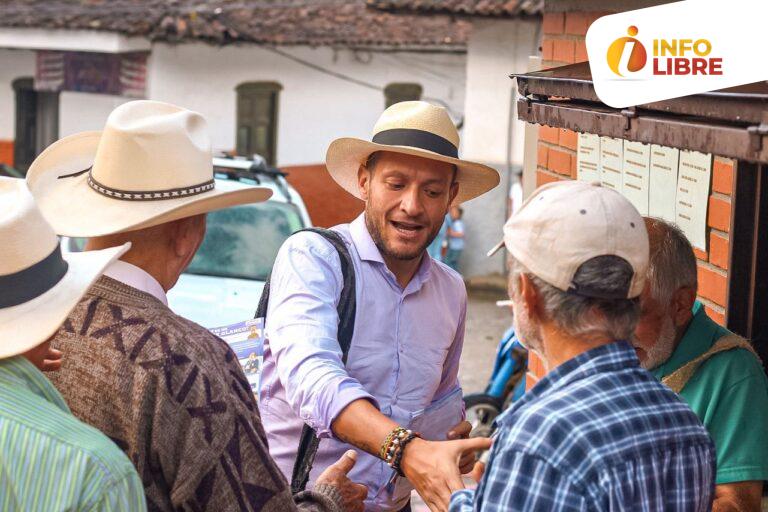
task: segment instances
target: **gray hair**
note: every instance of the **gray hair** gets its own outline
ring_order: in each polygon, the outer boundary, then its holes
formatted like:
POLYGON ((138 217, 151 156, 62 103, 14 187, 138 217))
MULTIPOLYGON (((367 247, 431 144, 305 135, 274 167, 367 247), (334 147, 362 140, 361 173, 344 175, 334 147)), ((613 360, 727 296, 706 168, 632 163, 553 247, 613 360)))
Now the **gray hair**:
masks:
MULTIPOLYGON (((537 290, 543 306, 544 315, 572 337, 585 337, 603 335, 615 340, 629 340, 640 316, 639 298, 631 299, 603 299, 583 296, 561 290, 549 284, 533 274, 514 258, 510 258, 510 267, 511 289, 514 294, 518 293, 519 274, 524 274, 529 278, 537 290)), ((580 266, 575 277, 581 285, 596 290, 603 290, 609 293, 625 285, 627 278, 631 279, 631 268, 628 263, 620 258, 609 256, 602 256, 589 260, 580 266)))
POLYGON ((662 306, 668 305, 671 301, 674 293, 681 288, 697 289, 697 269, 696 258, 690 243, 684 234, 677 226, 656 218, 644 217, 649 236, 650 248, 650 257, 648 275, 648 282, 650 286, 650 296, 662 306))

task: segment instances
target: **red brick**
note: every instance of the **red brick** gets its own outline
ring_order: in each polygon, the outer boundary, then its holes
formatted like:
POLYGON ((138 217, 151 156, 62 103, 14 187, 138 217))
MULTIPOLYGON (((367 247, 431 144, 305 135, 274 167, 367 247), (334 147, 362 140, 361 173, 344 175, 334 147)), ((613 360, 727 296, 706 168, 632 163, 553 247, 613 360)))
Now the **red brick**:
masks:
POLYGON ((8 165, 13 167, 14 161, 14 140, 0 140, 0 162, 8 165))
POLYGON ((559 129, 559 145, 575 151, 577 150, 577 146, 578 136, 576 132, 570 130, 564 129, 559 129))
POLYGON ((710 263, 721 268, 726 270, 728 269, 729 255, 729 239, 713 232, 710 235, 710 263))
POLYGON ((538 187, 548 183, 560 181, 558 177, 543 171, 537 169, 537 179, 536 186, 538 187))
POLYGON ((697 270, 698 278, 698 294, 703 297, 725 308, 727 295, 727 278, 723 275, 709 268, 699 265, 697 270))
POLYGON ((730 202, 717 197, 711 196, 709 199, 708 224, 710 226, 725 232, 729 232, 731 219, 731 206, 730 202))
POLYGON ((541 144, 539 144, 537 150, 537 165, 546 169, 547 165, 548 147, 541 144))
POLYGON ((571 40, 554 40, 553 60, 568 63, 575 63, 575 42, 571 40))
POLYGON ((734 162, 731 160, 715 158, 713 165, 713 180, 712 187, 713 191, 728 195, 732 194, 734 167, 734 162))
POLYGON ((553 144, 558 144, 559 140, 559 136, 558 129, 550 126, 542 125, 539 129, 539 139, 553 144))
POLYGON ((585 43, 584 41, 577 41, 575 47, 575 53, 574 62, 584 62, 588 61, 588 56, 585 43))
POLYGON ((695 255, 697 259, 704 261, 708 261, 708 254, 707 252, 694 247, 693 250, 695 255))
POLYGON ((562 34, 564 30, 564 13, 545 13, 543 18, 542 27, 544 34, 562 34))
POLYGON ((548 39, 543 41, 542 46, 542 56, 543 60, 549 61, 553 60, 553 56, 554 40, 548 39))
POLYGON ((725 318, 724 314, 709 307, 710 306, 705 306, 705 311, 710 318, 717 323, 723 326, 726 326, 725 318))
POLYGON ((588 13, 576 12, 570 12, 566 14, 565 21, 565 33, 568 34, 585 36, 590 20, 588 13))
POLYGON ((549 148, 548 160, 548 164, 547 168, 558 173, 570 176, 571 172, 571 154, 554 148, 549 148))

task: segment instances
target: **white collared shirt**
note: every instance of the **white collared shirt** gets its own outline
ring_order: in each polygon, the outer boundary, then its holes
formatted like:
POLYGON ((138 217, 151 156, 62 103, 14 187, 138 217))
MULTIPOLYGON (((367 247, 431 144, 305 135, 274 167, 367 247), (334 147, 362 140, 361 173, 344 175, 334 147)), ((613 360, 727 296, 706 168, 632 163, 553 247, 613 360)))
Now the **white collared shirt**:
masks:
POLYGON ((104 272, 104 275, 151 295, 155 297, 167 306, 168 304, 166 293, 158 281, 151 275, 139 267, 129 263, 120 260, 116 260, 108 266, 104 272))

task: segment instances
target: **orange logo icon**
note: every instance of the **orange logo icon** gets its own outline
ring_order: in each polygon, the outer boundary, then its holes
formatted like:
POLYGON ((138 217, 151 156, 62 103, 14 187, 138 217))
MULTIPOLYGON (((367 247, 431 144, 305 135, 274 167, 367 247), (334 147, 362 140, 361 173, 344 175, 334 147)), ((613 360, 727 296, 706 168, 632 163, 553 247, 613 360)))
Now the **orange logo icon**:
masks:
POLYGON ((619 76, 626 76, 621 72, 634 72, 638 71, 644 67, 647 61, 647 53, 643 44, 638 40, 634 38, 638 32, 637 26, 630 26, 627 30, 628 37, 622 37, 617 39, 609 46, 606 57, 609 66, 612 71, 619 76), (620 69, 625 52, 629 52, 629 57, 626 63, 625 69, 620 69))

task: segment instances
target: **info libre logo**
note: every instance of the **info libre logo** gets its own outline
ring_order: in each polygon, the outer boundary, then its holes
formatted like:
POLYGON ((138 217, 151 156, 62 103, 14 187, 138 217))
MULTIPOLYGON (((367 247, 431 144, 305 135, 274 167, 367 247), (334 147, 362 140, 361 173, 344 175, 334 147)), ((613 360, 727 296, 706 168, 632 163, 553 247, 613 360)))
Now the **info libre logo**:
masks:
MULTIPOLYGON (((712 43, 707 39, 653 39, 652 75, 722 75, 722 58, 716 57, 710 57, 712 50, 712 43)), ((618 38, 612 42, 607 51, 606 60, 611 71, 620 77, 625 78, 644 69, 648 63, 648 55, 645 45, 634 37, 638 35, 639 30, 637 26, 632 25, 627 28, 627 36, 618 38)))

